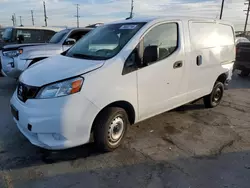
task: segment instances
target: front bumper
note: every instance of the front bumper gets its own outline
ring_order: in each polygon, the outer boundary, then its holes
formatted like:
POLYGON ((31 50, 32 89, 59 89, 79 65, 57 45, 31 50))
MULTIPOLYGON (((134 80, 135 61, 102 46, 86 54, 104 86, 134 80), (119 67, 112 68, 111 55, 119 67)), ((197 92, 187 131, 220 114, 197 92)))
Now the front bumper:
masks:
POLYGON ((2 64, 2 71, 4 75, 10 77, 14 78, 18 78, 23 71, 28 67, 26 65, 32 60, 23 60, 18 57, 11 58, 6 56, 2 56, 1 60, 2 64))
POLYGON ((65 149, 81 145, 89 142, 92 124, 94 120, 95 116, 98 112, 98 110, 96 106, 88 100, 80 95, 80 93, 71 96, 55 98, 51 99, 30 99, 26 101, 26 103, 21 102, 17 97, 17 93, 15 92, 11 100, 11 104, 14 108, 18 110, 19 117, 18 120, 14 118, 18 128, 22 133, 32 144, 37 146, 43 148, 51 150, 58 150, 65 149))

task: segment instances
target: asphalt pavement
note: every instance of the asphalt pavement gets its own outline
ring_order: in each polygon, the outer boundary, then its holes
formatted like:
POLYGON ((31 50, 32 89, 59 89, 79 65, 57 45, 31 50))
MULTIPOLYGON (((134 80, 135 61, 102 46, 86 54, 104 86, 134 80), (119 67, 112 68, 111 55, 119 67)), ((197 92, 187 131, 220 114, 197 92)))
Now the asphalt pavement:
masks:
POLYGON ((213 109, 205 109, 201 101, 186 105, 131 126, 122 147, 111 153, 99 153, 94 147, 92 143, 80 147, 53 153, 48 157, 47 153, 29 143, 18 130, 12 118, 9 108, 9 101, 16 86, 16 81, 1 77, 0 78, 0 188, 42 188, 46 187, 77 188, 87 187, 94 188, 118 187, 123 188, 159 188, 163 187, 170 188, 250 188, 250 84, 250 77, 244 78, 235 75, 221 105, 213 109))

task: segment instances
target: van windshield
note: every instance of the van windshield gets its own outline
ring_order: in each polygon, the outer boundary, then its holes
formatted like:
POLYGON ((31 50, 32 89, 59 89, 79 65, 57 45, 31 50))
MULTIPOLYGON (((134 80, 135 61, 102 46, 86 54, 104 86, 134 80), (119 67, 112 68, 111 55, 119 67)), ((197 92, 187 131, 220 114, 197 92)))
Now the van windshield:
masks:
POLYGON ((11 28, 6 28, 3 33, 3 37, 2 35, 3 40, 8 41, 10 41, 12 38, 12 33, 13 29, 11 28))
POLYGON ((92 31, 83 38, 78 41, 66 54, 66 56, 85 59, 101 60, 105 60, 113 57, 121 51, 121 50, 136 33, 142 28, 145 23, 121 23, 115 24, 106 25, 98 27, 92 31))
POLYGON ((65 30, 63 30, 59 32, 54 35, 53 36, 50 40, 49 43, 57 44, 58 43, 64 38, 66 34, 69 34, 67 33, 71 30, 67 29, 65 30))

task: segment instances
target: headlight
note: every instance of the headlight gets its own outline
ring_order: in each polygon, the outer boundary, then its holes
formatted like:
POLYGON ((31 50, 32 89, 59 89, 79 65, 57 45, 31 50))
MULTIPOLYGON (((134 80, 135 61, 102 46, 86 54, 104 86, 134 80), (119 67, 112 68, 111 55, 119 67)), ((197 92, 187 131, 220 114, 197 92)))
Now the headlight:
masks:
POLYGON ((78 78, 71 79, 64 81, 48 85, 42 88, 38 93, 36 97, 36 98, 41 99, 53 98, 58 97, 64 96, 76 93, 80 91, 81 90, 84 79, 81 77, 76 77, 78 78))
POLYGON ((3 55, 6 56, 11 57, 15 57, 23 53, 23 50, 22 49, 18 49, 18 50, 7 51, 3 52, 3 55))

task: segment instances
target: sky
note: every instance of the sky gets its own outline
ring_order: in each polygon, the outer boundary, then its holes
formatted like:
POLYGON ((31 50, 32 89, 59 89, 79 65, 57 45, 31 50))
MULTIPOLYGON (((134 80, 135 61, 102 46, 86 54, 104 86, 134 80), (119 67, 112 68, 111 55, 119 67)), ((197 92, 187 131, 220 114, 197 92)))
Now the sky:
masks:
MULTIPOLYGON (((129 16, 131 0, 46 0, 47 13, 48 19, 48 26, 70 26, 68 27, 76 26, 76 4, 80 4, 79 16, 80 14, 80 26, 85 26, 90 24, 103 22, 102 23, 123 19, 129 16)), ((221 3, 222 0, 134 0, 134 17, 155 16, 169 16, 167 15, 176 16, 174 15, 215 18, 219 18, 221 3)), ((0 25, 8 26, 12 25, 11 17, 14 12, 17 18, 17 24, 20 24, 20 20, 19 16, 22 16, 22 22, 24 26, 28 26, 32 25, 31 14, 31 9, 34 12, 35 26, 44 26, 43 7, 43 0, 0 0, 0 25)), ((223 19, 232 22, 235 26, 236 30, 243 30, 246 15, 243 10, 248 8, 244 4, 245 0, 225 0, 225 3, 223 15, 223 19)))

